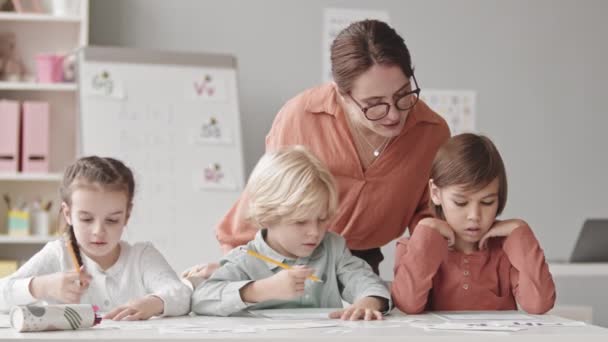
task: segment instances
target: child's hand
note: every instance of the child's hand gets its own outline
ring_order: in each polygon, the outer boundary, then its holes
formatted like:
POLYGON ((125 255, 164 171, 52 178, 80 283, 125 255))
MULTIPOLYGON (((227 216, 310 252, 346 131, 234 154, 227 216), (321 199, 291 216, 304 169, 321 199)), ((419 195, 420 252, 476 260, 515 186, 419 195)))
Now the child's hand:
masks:
POLYGON ((381 311, 387 306, 386 299, 374 297, 365 297, 358 300, 349 307, 345 309, 330 313, 330 318, 346 320, 356 320, 363 319, 367 321, 372 320, 384 320, 381 311))
POLYGON ((511 219, 509 220, 499 221, 495 221, 492 227, 488 231, 482 238, 479 242, 479 250, 487 248, 487 239, 494 237, 506 237, 510 235, 512 231, 521 226, 527 223, 523 221, 518 219, 511 219))
POLYGON ((452 246, 455 242, 455 235, 454 231, 450 225, 445 221, 439 219, 433 218, 425 218, 420 220, 418 224, 420 225, 424 225, 433 229, 440 233, 446 239, 448 243, 448 247, 452 246))
POLYGON ((213 272, 219 268, 219 263, 208 263, 206 264, 202 264, 196 265, 184 271, 181 275, 182 278, 196 277, 209 278, 213 272))
POLYGON ((123 320, 127 321, 140 320, 146 320, 154 316, 161 315, 164 310, 164 302, 158 297, 153 295, 149 295, 144 297, 133 300, 126 304, 113 309, 102 318, 107 319, 111 319, 116 321, 123 320))
POLYGON ((29 286, 30 292, 34 298, 44 300, 51 299, 61 303, 70 304, 75 304, 80 302, 80 298, 89 287, 92 278, 82 267, 80 272, 60 272, 32 278, 29 286))
POLYGON ((194 289, 201 283, 208 278, 220 267, 219 263, 208 263, 206 264, 200 264, 192 267, 188 269, 181 274, 181 277, 191 282, 194 289))
POLYGON ((256 281, 243 288, 241 294, 243 301, 255 303, 270 300, 289 300, 303 295, 307 277, 313 274, 314 270, 305 266, 296 266, 288 270, 283 270, 268 278, 256 281))
POLYGON ((272 299, 284 300, 288 300, 304 295, 305 283, 307 277, 313 274, 314 270, 306 266, 295 266, 291 269, 287 270, 283 270, 272 276, 264 280, 269 291, 272 296, 272 299))

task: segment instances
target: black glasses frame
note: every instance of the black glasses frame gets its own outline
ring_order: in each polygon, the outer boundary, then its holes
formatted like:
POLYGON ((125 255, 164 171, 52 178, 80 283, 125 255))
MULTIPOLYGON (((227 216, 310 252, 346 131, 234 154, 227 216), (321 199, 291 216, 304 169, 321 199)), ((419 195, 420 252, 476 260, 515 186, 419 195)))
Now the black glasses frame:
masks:
POLYGON ((360 109, 363 113, 366 118, 371 121, 377 121, 382 119, 388 115, 391 106, 394 105, 398 110, 403 111, 413 108, 418 101, 421 90, 417 82, 416 78, 412 73, 412 78, 414 82, 416 89, 412 90, 397 98, 393 97, 393 104, 383 102, 369 106, 365 107, 361 105, 358 101, 353 98, 349 91, 348 95, 350 98, 360 109), (405 108, 400 108, 397 104, 399 100, 403 98, 412 94, 416 94, 416 99, 409 107, 405 108), (375 108, 381 106, 385 107, 384 115, 376 118, 370 118, 367 113, 370 109, 375 108))

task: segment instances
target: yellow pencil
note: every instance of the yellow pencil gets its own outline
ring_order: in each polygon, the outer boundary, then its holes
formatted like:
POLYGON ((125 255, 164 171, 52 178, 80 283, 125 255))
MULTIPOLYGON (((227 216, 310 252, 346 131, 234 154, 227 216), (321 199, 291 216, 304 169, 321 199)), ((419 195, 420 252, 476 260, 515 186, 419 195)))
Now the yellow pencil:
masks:
POLYGON ((80 273, 81 270, 80 269, 81 265, 79 264, 78 259, 76 255, 76 253, 71 243, 72 242, 68 240, 67 242, 66 240, 66 246, 71 257, 73 264, 76 269, 76 271, 80 273))
MULTIPOLYGON (((278 266, 284 269, 292 269, 292 267, 286 264, 280 262, 273 259, 260 254, 256 252, 251 250, 247 250, 247 253, 250 255, 266 262, 268 262, 278 266)), ((323 281, 314 275, 311 275, 307 277, 307 278, 313 281, 323 283, 323 281)))

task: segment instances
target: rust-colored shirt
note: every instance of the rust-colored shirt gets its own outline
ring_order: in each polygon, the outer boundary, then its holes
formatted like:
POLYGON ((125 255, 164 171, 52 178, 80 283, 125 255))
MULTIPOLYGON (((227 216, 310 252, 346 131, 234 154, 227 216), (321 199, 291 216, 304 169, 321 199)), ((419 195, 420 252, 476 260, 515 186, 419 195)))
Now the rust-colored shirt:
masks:
MULTIPOLYGON (((326 164, 336 180, 339 194, 339 207, 330 225, 331 229, 344 237, 350 249, 360 250, 380 247, 401 236, 406 227, 414 227, 421 218, 432 216, 428 210, 428 194, 427 185, 432 161, 439 146, 449 138, 449 130, 444 120, 420 100, 409 113, 402 132, 392 140, 378 158, 364 172, 343 111, 337 100, 338 93, 331 82, 305 91, 286 103, 277 115, 271 129, 266 138, 266 150, 273 150, 283 146, 300 144, 307 147, 326 164)), ((247 200, 245 192, 217 226, 217 237, 224 252, 252 240, 257 229, 246 221, 247 200)))
POLYGON ((553 307, 556 297, 555 286, 542 250, 531 229, 526 225, 518 227, 506 238, 491 238, 488 242, 488 248, 468 255, 458 251, 448 250, 447 242, 438 231, 421 224, 409 239, 405 238, 400 239, 397 244, 395 267, 395 276, 392 286, 392 295, 397 308, 406 313, 413 314, 428 310, 517 310, 517 302, 527 313, 538 314, 545 313, 553 307))

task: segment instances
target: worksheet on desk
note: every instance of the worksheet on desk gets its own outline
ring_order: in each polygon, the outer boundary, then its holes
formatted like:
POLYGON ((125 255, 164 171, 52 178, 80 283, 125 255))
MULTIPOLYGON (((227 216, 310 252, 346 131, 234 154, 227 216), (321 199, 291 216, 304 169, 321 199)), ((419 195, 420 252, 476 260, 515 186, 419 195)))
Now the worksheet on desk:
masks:
POLYGON ((10 328, 11 326, 10 327, 9 315, 1 314, 0 315, 0 329, 3 328, 10 328))
POLYGON ((277 309, 255 310, 251 310, 248 312, 257 317, 261 317, 273 319, 284 320, 326 320, 330 319, 329 316, 330 313, 340 310, 339 308, 295 308, 293 309, 277 309))
POLYGON ((452 321, 468 321, 472 320, 477 321, 496 321, 503 320, 516 321, 520 321, 533 320, 533 317, 525 313, 514 311, 492 312, 461 311, 452 311, 448 312, 433 312, 433 314, 445 320, 452 321))

